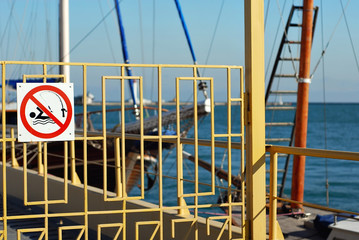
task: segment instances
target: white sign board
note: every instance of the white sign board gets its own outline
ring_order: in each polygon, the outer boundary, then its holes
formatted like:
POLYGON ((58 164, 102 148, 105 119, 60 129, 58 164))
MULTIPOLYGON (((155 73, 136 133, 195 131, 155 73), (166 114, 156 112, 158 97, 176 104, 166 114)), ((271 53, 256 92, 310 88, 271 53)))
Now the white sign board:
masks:
POLYGON ((17 85, 17 111, 18 141, 20 142, 53 141, 69 141, 74 140, 74 104, 73 83, 19 83, 17 85))

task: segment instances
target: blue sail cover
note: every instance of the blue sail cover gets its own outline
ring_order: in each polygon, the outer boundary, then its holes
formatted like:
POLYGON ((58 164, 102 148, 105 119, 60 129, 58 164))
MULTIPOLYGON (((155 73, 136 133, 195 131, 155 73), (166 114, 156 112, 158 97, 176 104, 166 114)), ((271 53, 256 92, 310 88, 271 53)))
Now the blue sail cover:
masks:
MULTIPOLYGON (((6 81, 6 86, 11 88, 16 89, 16 84, 19 83, 23 83, 23 79, 9 79, 7 80, 6 81)), ((42 83, 44 82, 43 78, 29 78, 31 79, 27 79, 26 83, 42 83)), ((47 78, 46 81, 46 83, 55 83, 60 81, 60 79, 58 78, 47 78)), ((0 88, 2 88, 2 84, 0 84, 0 88)))

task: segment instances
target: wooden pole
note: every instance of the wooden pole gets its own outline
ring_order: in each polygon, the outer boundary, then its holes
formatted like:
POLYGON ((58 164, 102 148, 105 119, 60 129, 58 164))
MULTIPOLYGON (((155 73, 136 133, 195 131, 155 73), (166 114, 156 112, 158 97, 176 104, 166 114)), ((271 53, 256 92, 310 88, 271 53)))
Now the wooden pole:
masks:
MULTIPOLYGON (((310 67, 311 49, 312 39, 313 17, 313 0, 303 0, 303 14, 301 42, 300 62, 299 73, 296 117, 295 140, 295 146, 305 148, 307 140, 308 111, 308 107, 309 85, 311 81, 310 76, 310 67)), ((305 168, 305 156, 294 156, 293 164, 292 183, 291 198, 296 201, 303 202, 304 190, 305 168)), ((302 204, 292 204, 292 208, 297 209, 302 209, 302 204)))

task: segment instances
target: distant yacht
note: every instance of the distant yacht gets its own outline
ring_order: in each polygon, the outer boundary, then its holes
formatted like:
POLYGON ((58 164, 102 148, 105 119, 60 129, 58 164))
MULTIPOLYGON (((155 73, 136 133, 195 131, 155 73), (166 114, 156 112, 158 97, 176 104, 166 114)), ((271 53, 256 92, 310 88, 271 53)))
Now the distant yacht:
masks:
MULTIPOLYGON (((76 96, 74 99, 75 106, 76 105, 82 105, 84 103, 83 100, 83 95, 79 96, 76 96)), ((86 99, 86 103, 89 104, 93 103, 94 98, 95 98, 93 94, 89 92, 88 91, 86 99)))

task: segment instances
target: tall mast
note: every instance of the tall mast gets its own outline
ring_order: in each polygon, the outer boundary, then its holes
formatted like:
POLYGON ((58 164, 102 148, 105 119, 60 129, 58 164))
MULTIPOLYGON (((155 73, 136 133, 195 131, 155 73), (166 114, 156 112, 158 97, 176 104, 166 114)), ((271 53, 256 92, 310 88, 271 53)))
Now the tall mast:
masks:
MULTIPOLYGON (((301 45, 300 58, 299 75, 297 99, 296 123, 295 132, 295 147, 300 147, 305 148, 307 140, 308 110, 309 86, 311 82, 310 75, 310 65, 313 23, 313 0, 303 0, 303 17, 302 24, 301 45)), ((293 165, 292 181, 291 196, 292 200, 303 202, 304 190, 305 166, 305 156, 294 156, 293 165)), ((297 209, 302 209, 302 204, 292 204, 292 208, 297 209)))
MULTIPOLYGON (((125 63, 128 64, 130 63, 127 48, 127 44, 124 30, 121 15, 119 2, 118 0, 114 0, 115 4, 118 22, 120 34, 122 45, 122 52, 125 63)), ((139 116, 139 110, 137 105, 138 99, 138 84, 136 80, 134 80, 130 79, 129 81, 132 99, 133 101, 133 105, 135 109, 135 114, 137 119, 139 116)), ((132 76, 132 71, 130 67, 126 67, 126 72, 128 76, 132 76)))
MULTIPOLYGON (((70 62, 70 53, 69 32, 69 1, 67 0, 60 0, 59 15, 59 61, 62 62, 70 62)), ((70 66, 68 65, 60 65, 60 74, 64 74, 66 78, 66 82, 70 82, 70 66)))
MULTIPOLYGON (((182 11, 179 1, 180 0, 175 0, 176 7, 181 21, 182 25, 187 41, 190 50, 194 65, 197 65, 197 61, 194 50, 189 33, 184 17, 182 11)), ((207 85, 206 87, 206 82, 204 82, 201 80, 200 80, 198 85, 200 90, 203 92, 205 99, 208 99, 208 95, 206 91, 207 85)), ((200 77, 200 74, 198 68, 197 69, 197 77, 200 77)))

